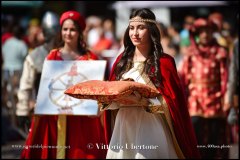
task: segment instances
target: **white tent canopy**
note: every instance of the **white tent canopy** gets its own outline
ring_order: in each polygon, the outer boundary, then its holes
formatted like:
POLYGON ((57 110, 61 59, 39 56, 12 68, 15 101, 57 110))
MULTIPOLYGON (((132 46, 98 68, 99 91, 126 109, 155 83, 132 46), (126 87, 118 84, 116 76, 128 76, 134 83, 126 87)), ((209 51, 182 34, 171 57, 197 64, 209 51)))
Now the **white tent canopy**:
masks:
POLYGON ((43 3, 43 1, 2 1, 1 3, 2 7, 40 7, 43 3))
POLYGON ((167 26, 170 24, 170 19, 171 15, 170 11, 170 7, 199 7, 222 6, 227 5, 227 1, 117 1, 111 5, 111 8, 116 10, 116 34, 118 38, 122 37, 126 28, 128 24, 128 20, 131 10, 131 9, 144 8, 149 8, 155 13, 157 21, 161 22, 167 26))
POLYGON ((147 7, 145 8, 164 7, 185 7, 202 6, 213 6, 226 5, 226 1, 118 1, 114 3, 113 3, 112 7, 113 9, 130 8, 140 8, 147 7))

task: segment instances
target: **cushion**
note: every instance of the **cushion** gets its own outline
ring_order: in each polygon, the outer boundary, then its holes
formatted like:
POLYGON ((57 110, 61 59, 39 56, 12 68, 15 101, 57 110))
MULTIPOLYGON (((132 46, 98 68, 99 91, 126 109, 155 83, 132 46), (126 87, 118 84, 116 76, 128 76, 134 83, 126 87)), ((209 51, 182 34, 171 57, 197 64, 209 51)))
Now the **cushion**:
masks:
POLYGON ((127 98, 129 96, 133 93, 139 93, 141 97, 150 98, 156 97, 160 94, 157 89, 156 89, 144 84, 132 81, 108 81, 94 80, 90 80, 88 81, 82 82, 72 86, 67 89, 64 93, 70 96, 80 99, 91 99, 96 100, 102 103, 106 103, 108 104, 114 101, 118 101, 121 100, 122 102, 131 103, 131 99, 127 98))

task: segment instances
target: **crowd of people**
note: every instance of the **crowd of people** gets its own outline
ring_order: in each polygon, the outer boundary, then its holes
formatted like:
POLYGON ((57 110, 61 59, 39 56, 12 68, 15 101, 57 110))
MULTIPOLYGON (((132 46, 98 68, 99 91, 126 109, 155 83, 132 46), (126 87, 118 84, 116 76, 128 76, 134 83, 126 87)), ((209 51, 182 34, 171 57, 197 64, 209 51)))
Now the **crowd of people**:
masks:
MULTIPOLYGON (((231 144, 238 143, 238 129, 239 96, 238 92, 239 84, 239 54, 238 33, 232 32, 232 26, 225 19, 224 15, 218 12, 213 12, 207 17, 195 17, 191 15, 186 15, 182 28, 173 24, 168 26, 156 20, 156 16, 151 10, 144 8, 133 11, 129 17, 129 23, 121 40, 115 36, 115 28, 113 20, 96 16, 83 17, 81 13, 72 10, 64 12, 60 15, 49 11, 44 14, 41 23, 35 19, 30 21, 28 30, 24 30, 19 23, 13 24, 13 20, 2 23, 2 42, 1 67, 2 80, 1 84, 2 94, 2 110, 6 110, 11 120, 11 124, 17 127, 25 133, 26 145, 31 146, 37 145, 50 146, 70 146, 70 148, 24 148, 20 158, 93 158, 108 159, 115 158, 120 159, 129 158, 229 158, 231 144), (155 87, 162 95, 154 99, 147 99, 152 104, 148 107, 158 107, 163 112, 150 112, 136 103, 136 107, 121 107, 116 103, 111 104, 97 117, 52 115, 33 115, 44 61, 49 60, 63 61, 68 60, 81 61, 106 59, 108 64, 104 80, 119 80, 131 78, 138 82, 155 87), (107 51, 112 51, 111 57, 105 55, 107 51), (153 145, 160 147, 156 149, 148 148, 153 145), (59 130, 59 126, 63 125, 64 130, 59 130), (133 146, 133 150, 127 147, 133 146), (142 149, 143 145, 147 148, 142 149)), ((3 135, 7 136, 6 131, 2 131, 3 135)), ((240 17, 236 17, 237 22, 240 17)))

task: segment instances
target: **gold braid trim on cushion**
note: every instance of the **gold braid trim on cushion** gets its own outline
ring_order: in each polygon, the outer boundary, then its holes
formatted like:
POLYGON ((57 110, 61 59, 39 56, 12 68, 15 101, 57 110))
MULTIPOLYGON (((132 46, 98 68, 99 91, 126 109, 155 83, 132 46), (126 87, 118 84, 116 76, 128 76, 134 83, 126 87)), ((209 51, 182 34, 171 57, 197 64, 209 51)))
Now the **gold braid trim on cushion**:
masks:
POLYGON ((149 98, 158 96, 159 94, 158 90, 147 85, 140 83, 132 81, 108 81, 94 80, 90 80, 88 81, 79 83, 68 88, 64 93, 75 98, 82 99, 91 99, 96 100, 102 103, 109 104, 114 101, 132 102, 130 101, 132 100, 125 98, 130 95, 135 91, 139 93, 143 97, 149 98))

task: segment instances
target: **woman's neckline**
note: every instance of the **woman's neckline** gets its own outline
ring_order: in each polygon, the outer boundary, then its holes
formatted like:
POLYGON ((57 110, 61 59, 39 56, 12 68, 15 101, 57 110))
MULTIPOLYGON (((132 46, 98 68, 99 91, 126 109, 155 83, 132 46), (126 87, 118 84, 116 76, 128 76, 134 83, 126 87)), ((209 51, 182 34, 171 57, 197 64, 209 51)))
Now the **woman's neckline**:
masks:
POLYGON ((63 60, 77 60, 79 57, 79 55, 75 55, 77 54, 73 55, 66 53, 68 52, 63 52, 60 48, 59 50, 60 56, 63 60))
POLYGON ((142 61, 138 60, 140 61, 133 61, 133 63, 144 63, 146 61, 142 61))

